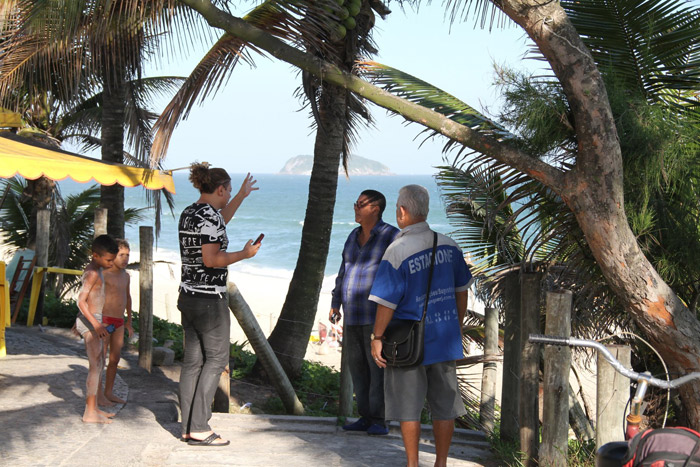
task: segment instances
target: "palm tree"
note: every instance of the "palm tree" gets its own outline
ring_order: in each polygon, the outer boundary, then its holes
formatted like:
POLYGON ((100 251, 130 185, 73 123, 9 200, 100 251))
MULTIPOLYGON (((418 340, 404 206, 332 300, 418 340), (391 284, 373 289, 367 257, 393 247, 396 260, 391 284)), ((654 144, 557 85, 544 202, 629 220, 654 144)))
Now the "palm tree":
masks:
MULTIPOLYGON (((309 187, 309 196, 302 234, 299 256, 279 321, 268 338, 287 374, 292 378, 299 375, 316 314, 330 240, 339 166, 341 162, 346 168, 351 144, 360 121, 369 121, 369 114, 362 101, 342 88, 326 83, 308 74, 303 74, 301 91, 309 105, 316 129, 313 166, 309 187)), ((333 0, 321 2, 279 0, 268 0, 251 11, 243 19, 289 42, 300 44, 310 53, 330 61, 349 72, 360 55, 372 53, 376 50, 371 41, 370 31, 374 23, 373 8, 384 15, 386 11, 380 2, 356 2, 360 10, 354 12, 355 26, 342 37, 337 35, 343 9, 333 0)), ((240 59, 251 61, 245 43, 225 33, 200 62, 178 94, 167 107, 158 123, 159 131, 154 147, 155 157, 162 157, 173 129, 199 95, 206 94, 225 80, 240 59)))
MULTIPOLYGON (((158 89, 162 91, 176 83, 175 78, 141 80, 141 67, 156 48, 162 35, 156 29, 166 22, 167 15, 160 21, 145 22, 149 17, 122 14, 131 2, 89 1, 68 2, 59 6, 52 3, 16 0, 5 5, 1 11, 3 27, 0 31, 0 100, 5 106, 24 111, 22 104, 44 102, 43 110, 51 116, 63 108, 79 108, 85 100, 93 106, 89 117, 99 119, 98 123, 81 121, 90 134, 90 145, 101 148, 103 161, 125 163, 124 140, 126 134, 133 152, 125 162, 144 166, 148 161, 151 143, 150 121, 154 120, 154 114, 144 110, 143 98, 158 89)), ((108 233, 123 238, 123 187, 115 185, 102 188, 102 205, 109 210, 108 233)), ((161 207, 160 198, 149 193, 149 201, 156 206, 158 221, 161 207)))

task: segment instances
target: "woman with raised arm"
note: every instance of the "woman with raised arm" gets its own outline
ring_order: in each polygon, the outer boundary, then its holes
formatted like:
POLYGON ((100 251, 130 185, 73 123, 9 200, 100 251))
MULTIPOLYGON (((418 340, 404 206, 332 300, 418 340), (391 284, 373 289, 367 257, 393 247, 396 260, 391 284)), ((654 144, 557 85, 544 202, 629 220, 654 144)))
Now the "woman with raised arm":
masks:
POLYGON ((220 376, 228 363, 230 342, 230 316, 226 294, 227 286, 227 266, 241 260, 253 257, 261 247, 250 239, 240 251, 226 252, 228 244, 226 225, 231 219, 245 198, 253 191, 258 189, 252 176, 247 174, 237 194, 231 199, 231 178, 225 170, 220 168, 211 168, 205 163, 193 163, 190 169, 190 180, 200 193, 200 198, 183 210, 179 222, 179 241, 182 266, 178 302, 185 339, 185 350, 180 378, 180 404, 182 415, 182 440, 191 445, 208 446, 224 446, 229 444, 211 429, 208 423, 211 416, 211 406, 220 376))

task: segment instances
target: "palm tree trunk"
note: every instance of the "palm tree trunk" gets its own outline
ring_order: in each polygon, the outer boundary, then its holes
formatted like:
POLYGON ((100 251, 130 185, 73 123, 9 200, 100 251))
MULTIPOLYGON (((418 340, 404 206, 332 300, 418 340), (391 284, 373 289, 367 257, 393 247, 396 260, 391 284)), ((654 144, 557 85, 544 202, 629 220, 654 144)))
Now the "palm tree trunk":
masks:
POLYGON ((309 186, 309 193, 299 255, 291 282, 279 320, 269 338, 269 342, 276 353, 285 371, 293 381, 299 376, 308 341, 315 319, 322 282, 329 248, 336 194, 339 164, 344 142, 346 91, 341 88, 324 83, 319 107, 320 119, 316 135, 313 166, 309 186))
POLYGON ((50 209, 54 188, 55 190, 55 181, 43 176, 35 180, 27 180, 27 185, 23 195, 31 198, 33 205, 30 218, 30 223, 28 233, 27 247, 31 249, 35 249, 37 225, 37 212, 42 209, 50 209))
MULTIPOLYGON (((110 69, 103 92, 102 125, 102 160, 108 162, 123 163, 123 149, 125 114, 124 108, 125 104, 125 85, 123 73, 118 73, 110 69)), ((101 186, 101 207, 108 209, 107 232, 115 238, 124 238, 124 187, 115 183, 113 186, 101 186)))

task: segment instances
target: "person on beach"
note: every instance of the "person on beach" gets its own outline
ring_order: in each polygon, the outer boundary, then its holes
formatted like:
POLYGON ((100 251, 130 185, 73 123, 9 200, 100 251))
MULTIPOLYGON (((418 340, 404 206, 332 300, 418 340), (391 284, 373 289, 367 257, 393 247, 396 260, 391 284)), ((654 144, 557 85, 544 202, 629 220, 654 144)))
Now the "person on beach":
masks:
POLYGON ((386 206, 386 200, 383 194, 374 190, 364 190, 354 204, 355 221, 361 225, 351 232, 344 246, 341 263, 332 297, 329 319, 334 323, 342 316, 340 310, 341 304, 345 317, 345 325, 343 343, 344 351, 348 353, 348 362, 360 418, 353 423, 343 425, 343 429, 349 431, 364 431, 371 435, 388 435, 384 414, 384 371, 373 363, 370 345, 370 337, 376 314, 376 304, 368 300, 370 290, 382 256, 399 232, 397 228, 384 222, 382 216, 386 206))
POLYGON ((226 226, 246 197, 255 189, 256 180, 248 173, 236 195, 231 199, 231 178, 225 170, 220 168, 211 168, 205 163, 193 163, 190 168, 190 180, 200 193, 200 198, 193 204, 184 209, 179 220, 179 242, 182 266, 178 302, 185 339, 185 349, 180 378, 180 405, 182 416, 182 440, 191 445, 206 446, 225 446, 230 443, 213 432, 208 423, 211 416, 211 406, 220 377, 228 363, 230 348, 230 316, 227 298, 227 265, 255 256, 261 245, 249 240, 241 251, 227 252, 228 242, 226 226))
POLYGON ((80 311, 76 320, 76 330, 84 338, 89 364, 88 374, 86 382, 86 405, 82 421, 89 423, 111 423, 112 414, 102 411, 98 407, 98 392, 101 382, 101 375, 104 364, 104 346, 109 337, 109 333, 102 323, 102 314, 105 302, 105 284, 102 271, 111 267, 118 252, 118 246, 114 239, 108 235, 100 235, 93 240, 92 247, 92 259, 86 268, 82 276, 82 284, 78 297, 77 304, 80 311))
POLYGON ((388 248, 379 267, 368 299, 378 304, 371 353, 378 367, 385 368, 386 419, 399 421, 407 460, 407 467, 418 467, 421 410, 427 397, 432 419, 436 453, 435 467, 445 466, 456 418, 466 413, 457 382, 455 361, 463 356, 461 329, 467 307, 468 289, 471 282, 471 274, 458 245, 448 237, 438 234, 431 290, 427 291, 435 235, 426 222, 429 208, 429 193, 423 186, 410 185, 400 188, 396 212, 397 225, 402 229, 395 241, 388 248), (384 332, 392 318, 420 320, 429 294, 429 300, 425 319, 424 340, 424 359, 420 365, 411 367, 390 367, 382 355, 384 332))
POLYGON ((111 268, 103 271, 103 275, 105 283, 105 303, 103 308, 102 323, 105 327, 111 325, 113 329, 108 340, 108 353, 109 357, 106 372, 103 397, 103 402, 97 401, 101 405, 113 406, 115 403, 120 404, 127 402, 113 394, 113 387, 124 341, 125 328, 131 337, 134 333, 132 325, 132 302, 130 292, 130 277, 125 270, 128 265, 130 250, 129 243, 123 239, 117 239, 118 252, 111 268))

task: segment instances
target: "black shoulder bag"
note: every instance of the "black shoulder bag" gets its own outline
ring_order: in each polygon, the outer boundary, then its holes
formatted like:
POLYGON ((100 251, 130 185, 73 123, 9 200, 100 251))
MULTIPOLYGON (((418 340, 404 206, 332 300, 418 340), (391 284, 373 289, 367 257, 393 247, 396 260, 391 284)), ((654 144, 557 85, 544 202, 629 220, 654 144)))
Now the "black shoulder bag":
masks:
POLYGON ((384 332, 384 340, 382 350, 382 356, 387 362, 387 366, 398 367, 406 367, 417 366, 422 363, 424 354, 424 336, 425 318, 427 311, 431 287, 437 244, 437 235, 434 231, 434 238, 426 297, 422 316, 420 320, 392 319, 384 332))

